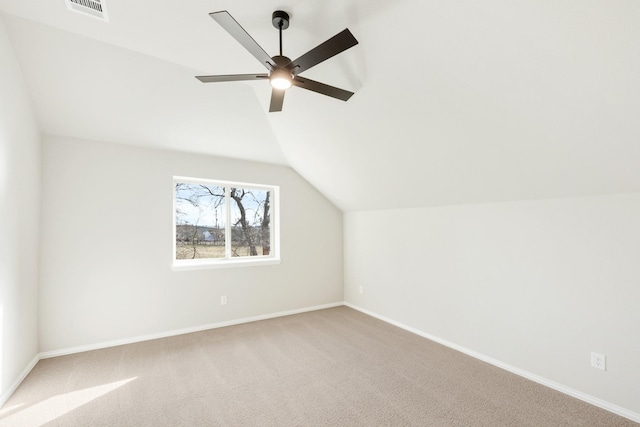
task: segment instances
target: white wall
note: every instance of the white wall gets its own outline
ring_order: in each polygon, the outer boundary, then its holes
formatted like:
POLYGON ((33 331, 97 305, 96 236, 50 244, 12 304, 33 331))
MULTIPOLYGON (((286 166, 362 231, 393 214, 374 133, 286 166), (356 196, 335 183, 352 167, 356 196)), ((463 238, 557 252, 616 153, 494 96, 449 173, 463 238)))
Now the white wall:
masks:
POLYGON ((439 338, 639 414, 640 401, 640 198, 639 194, 490 204, 347 213, 345 217, 345 301, 439 338), (602 372, 590 367, 590 351, 606 354, 608 371, 602 372), (359 295, 358 286, 365 288, 359 295))
POLYGON ((43 142, 43 186, 42 253, 40 293, 40 351, 46 352, 170 331, 248 317, 343 301, 342 213, 290 168, 281 166, 46 136, 43 142), (173 175, 280 185, 281 202, 281 265, 174 272, 170 267, 172 258, 173 175), (220 306, 220 295, 228 295, 228 305, 220 306))
POLYGON ((0 311, 0 405, 4 402, 16 381, 38 352, 37 341, 38 222, 40 189, 40 135, 32 114, 31 105, 20 71, 2 21, 0 20, 0 311))

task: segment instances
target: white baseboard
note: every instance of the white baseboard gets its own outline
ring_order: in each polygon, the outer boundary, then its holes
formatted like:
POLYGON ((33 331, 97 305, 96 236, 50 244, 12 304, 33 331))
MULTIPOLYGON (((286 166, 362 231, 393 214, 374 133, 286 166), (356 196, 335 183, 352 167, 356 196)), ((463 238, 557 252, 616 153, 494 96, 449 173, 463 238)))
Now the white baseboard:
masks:
POLYGON ((39 354, 40 358, 42 359, 66 355, 129 344, 185 334, 252 322, 291 315, 335 307, 344 305, 343 301, 333 303, 291 310, 244 318, 187 328, 146 335, 92 344, 70 348, 44 352, 39 354))
POLYGON ((35 366, 40 359, 39 354, 37 354, 29 363, 23 370, 13 383, 10 385, 8 389, 4 391, 0 397, 0 407, 1 409, 6 402, 15 391, 22 382, 35 366))
POLYGON ((530 380, 601 408, 608 411, 629 419, 640 423, 640 414, 634 412, 603 400, 547 379, 532 373, 505 363, 469 349, 411 327, 368 310, 353 304, 345 301, 344 305, 410 332, 458 351, 485 362, 530 380))
POLYGON ((22 382, 35 366, 39 360, 49 358, 94 350, 162 338, 230 326, 274 318, 281 317, 335 307, 344 306, 343 301, 333 303, 279 312, 221 322, 159 333, 128 338, 57 350, 38 353, 20 375, 5 392, 0 395, 0 409, 2 407, 22 382))

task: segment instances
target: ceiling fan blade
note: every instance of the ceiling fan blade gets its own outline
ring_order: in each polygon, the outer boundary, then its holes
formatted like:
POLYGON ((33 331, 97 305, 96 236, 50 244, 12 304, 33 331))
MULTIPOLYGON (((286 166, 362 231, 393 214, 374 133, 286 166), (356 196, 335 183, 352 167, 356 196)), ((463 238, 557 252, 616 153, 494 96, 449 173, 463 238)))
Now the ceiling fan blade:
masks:
POLYGON ((278 112, 282 111, 283 102, 284 100, 285 90, 281 89, 277 89, 273 88, 272 93, 269 112, 278 112))
POLYGON ((309 79, 297 76, 292 80, 292 84, 298 87, 319 93, 328 96, 344 101, 346 101, 355 93, 309 79))
POLYGON ((255 80, 268 79, 270 75, 266 74, 238 74, 234 75, 220 75, 200 76, 196 76, 197 79, 204 83, 215 82, 244 81, 255 80))
POLYGON ((292 62, 287 67, 296 75, 358 44, 358 42, 349 30, 346 29, 316 47, 292 62))
POLYGON ((245 30, 240 25, 226 10, 224 11, 215 12, 208 14, 234 38, 269 70, 273 68, 274 64, 271 58, 245 30))

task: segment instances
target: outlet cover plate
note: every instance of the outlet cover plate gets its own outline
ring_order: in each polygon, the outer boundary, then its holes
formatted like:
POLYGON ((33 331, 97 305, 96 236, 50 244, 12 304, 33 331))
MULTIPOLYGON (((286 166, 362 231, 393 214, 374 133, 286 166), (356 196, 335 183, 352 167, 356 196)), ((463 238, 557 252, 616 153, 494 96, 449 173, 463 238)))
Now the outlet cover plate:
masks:
POLYGON ((599 369, 605 371, 606 369, 606 356, 598 353, 592 352, 591 355, 591 366, 597 369, 599 369))

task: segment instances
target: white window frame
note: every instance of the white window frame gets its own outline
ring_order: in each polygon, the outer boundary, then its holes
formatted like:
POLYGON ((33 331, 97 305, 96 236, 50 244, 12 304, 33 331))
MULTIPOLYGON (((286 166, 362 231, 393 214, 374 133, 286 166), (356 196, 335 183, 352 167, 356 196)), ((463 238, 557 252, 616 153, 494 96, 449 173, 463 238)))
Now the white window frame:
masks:
POLYGON ((173 271, 215 268, 240 267, 280 264, 280 233, 279 210, 280 206, 279 193, 279 186, 240 182, 178 176, 173 176, 172 192, 173 207, 172 216, 172 267, 173 271), (176 211, 177 205, 175 188, 177 183, 199 184, 220 186, 225 188, 225 206, 226 210, 225 233, 225 258, 176 259, 176 211), (231 237, 231 208, 230 187, 237 188, 246 188, 272 191, 271 210, 271 236, 270 241, 271 249, 269 255, 265 255, 238 257, 230 257, 231 237))

